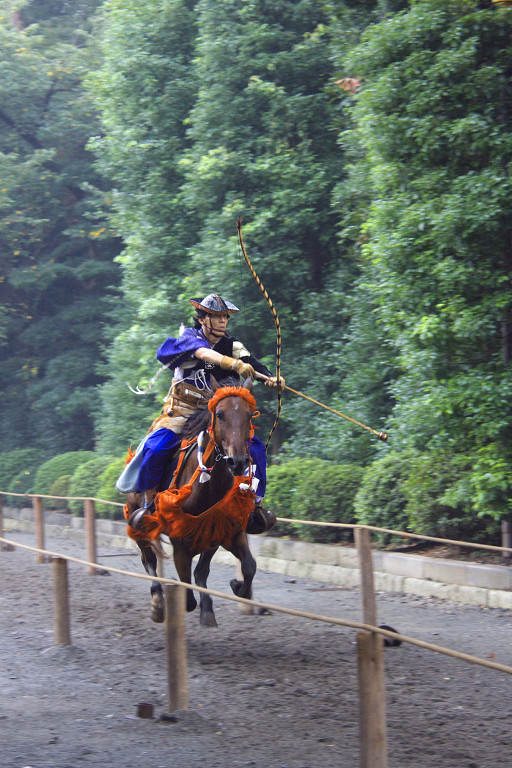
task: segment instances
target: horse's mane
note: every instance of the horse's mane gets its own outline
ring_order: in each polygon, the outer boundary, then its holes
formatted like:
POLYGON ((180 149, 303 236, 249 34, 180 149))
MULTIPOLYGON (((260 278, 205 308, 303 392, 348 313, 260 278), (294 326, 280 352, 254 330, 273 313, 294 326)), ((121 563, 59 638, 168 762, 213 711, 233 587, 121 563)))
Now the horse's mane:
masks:
MULTIPOLYGON (((184 425, 181 435, 185 440, 193 440, 203 431, 209 427, 211 422, 211 413, 207 408, 198 411, 188 418, 184 425)), ((218 382, 221 387, 228 387, 226 386, 238 387, 242 386, 239 380, 229 375, 218 382)), ((212 397, 215 390, 206 390, 208 402, 212 397)))

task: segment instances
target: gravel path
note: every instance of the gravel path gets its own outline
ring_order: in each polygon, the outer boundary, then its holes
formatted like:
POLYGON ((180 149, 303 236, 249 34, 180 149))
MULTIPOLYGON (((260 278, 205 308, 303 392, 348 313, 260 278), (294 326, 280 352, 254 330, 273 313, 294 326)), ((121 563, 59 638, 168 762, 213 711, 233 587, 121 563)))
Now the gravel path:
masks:
MULTIPOLYGON (((0 768, 141 768, 230 768, 234 766, 277 768, 357 767, 359 763, 356 647, 354 630, 280 615, 244 617, 235 603, 214 599, 219 629, 200 628, 197 613, 186 616, 189 671, 189 712, 178 713, 172 722, 160 719, 167 709, 164 629, 149 620, 149 584, 117 575, 88 575, 84 566, 69 564, 72 646, 53 646, 53 586, 51 565, 36 563, 36 556, 20 549, 1 553, 0 628, 0 768), (143 701, 154 705, 154 720, 136 718, 136 706, 143 701)), ((512 714, 512 680, 506 675, 408 646, 386 650, 386 669, 389 765, 393 768, 479 768, 512 765, 508 728, 512 714)), ((391 624, 402 633, 512 666, 512 613, 507 611, 381 593, 378 597, 379 623, 391 624)), ((259 570, 255 582, 255 598, 269 603, 360 621, 360 594, 356 588, 337 588, 259 570)), ((209 586, 227 592, 234 568, 214 564, 209 586)), ((84 548, 77 543, 48 536, 46 548, 83 558, 84 548)), ((142 572, 139 559, 125 554, 105 561, 106 565, 142 572)), ((16 541, 33 545, 33 535, 14 531, 5 535, 16 541)), ((175 576, 172 564, 166 564, 166 575, 175 576)), ((99 555, 115 551, 99 548, 99 555)))

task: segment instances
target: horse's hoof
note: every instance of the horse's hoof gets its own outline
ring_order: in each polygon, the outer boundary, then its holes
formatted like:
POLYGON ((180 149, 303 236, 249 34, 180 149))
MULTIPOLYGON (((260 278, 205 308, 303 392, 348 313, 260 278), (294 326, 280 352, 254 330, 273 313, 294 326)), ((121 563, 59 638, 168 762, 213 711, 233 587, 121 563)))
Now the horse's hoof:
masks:
MULTIPOLYGON (((386 647, 399 647, 403 642, 399 639, 394 639, 386 637, 383 637, 384 645, 386 647)), ((390 626, 386 625, 379 625, 379 628, 387 630, 398 634, 397 630, 396 630, 390 626)))
POLYGON ((236 596, 240 596, 240 592, 242 587, 243 587, 243 582, 239 580, 233 578, 230 582, 230 586, 233 592, 236 596))
POLYGON ((201 613, 200 620, 200 625, 211 628, 217 628, 218 625, 214 614, 212 610, 211 612, 205 612, 201 613))
POLYGON ((187 592, 186 603, 186 611, 188 612, 192 612, 197 606, 197 601, 192 592, 188 591, 190 592, 187 592))
POLYGON ((257 615, 272 615, 272 611, 264 607, 260 607, 256 609, 257 615))
POLYGON ((163 623, 165 619, 165 610, 163 598, 162 596, 154 596, 151 603, 151 620, 156 623, 163 623))

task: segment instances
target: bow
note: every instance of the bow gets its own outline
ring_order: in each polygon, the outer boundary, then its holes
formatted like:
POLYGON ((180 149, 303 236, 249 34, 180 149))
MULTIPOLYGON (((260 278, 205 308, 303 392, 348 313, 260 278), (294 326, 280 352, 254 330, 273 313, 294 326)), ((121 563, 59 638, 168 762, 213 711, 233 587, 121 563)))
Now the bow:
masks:
MULTIPOLYGON (((269 306, 275 323, 276 331, 276 375, 278 383, 280 379, 281 343, 281 333, 279 320, 277 312, 270 297, 263 284, 256 272, 247 254, 243 240, 241 228, 242 220, 238 218, 237 223, 237 229, 239 241, 244 258, 258 286, 269 306)), ((282 402, 282 398, 280 390, 278 388, 278 404, 276 417, 273 425, 266 442, 265 448, 267 449, 280 418, 282 402)))

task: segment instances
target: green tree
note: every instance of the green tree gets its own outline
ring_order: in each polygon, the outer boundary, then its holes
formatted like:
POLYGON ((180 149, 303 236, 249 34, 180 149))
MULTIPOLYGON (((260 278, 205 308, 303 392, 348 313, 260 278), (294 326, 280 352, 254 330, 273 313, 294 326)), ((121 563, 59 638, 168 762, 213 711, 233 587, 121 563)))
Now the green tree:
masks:
MULTIPOLYGON (((124 248, 117 260, 122 268, 122 299, 114 307, 109 335, 108 365, 101 370, 109 378, 101 390, 101 410, 97 422, 99 446, 102 451, 124 453, 128 444, 138 441, 159 407, 154 395, 137 399, 127 388, 126 383, 146 385, 156 369, 155 350, 166 336, 177 334, 182 317, 178 299, 182 280, 189 270, 188 249, 195 239, 195 223, 183 203, 181 191, 184 175, 181 160, 189 142, 186 136, 186 124, 198 87, 193 65, 194 47, 197 30, 195 3, 182 0, 151 0, 143 4, 130 0, 108 0, 101 9, 96 29, 102 52, 102 65, 87 78, 87 86, 101 115, 103 131, 89 144, 97 156, 97 168, 113 182, 110 223, 123 238, 124 248)), ((169 374, 155 386, 155 394, 161 397, 170 385, 169 374)))
POLYGON ((2 77, 0 81, 0 243, 3 258, 0 270, 0 345, 2 349, 0 425, 3 436, 13 445, 37 445, 49 455, 68 448, 90 447, 94 444, 93 413, 96 406, 95 387, 100 380, 95 368, 100 354, 102 323, 106 316, 108 286, 117 279, 112 257, 117 247, 105 224, 95 217, 96 193, 85 184, 100 184, 92 169, 92 156, 84 149, 89 136, 98 129, 90 102, 80 82, 95 58, 87 21, 99 2, 68 4, 48 2, 9 3, 0 21, 0 42, 2 49, 2 77))
MULTIPOLYGON (((123 271, 122 329, 117 323, 106 369, 110 381, 103 387, 103 407, 98 423, 101 448, 111 451, 140 438, 141 429, 157 406, 154 399, 136 401, 124 386, 127 379, 145 385, 155 369, 153 358, 155 347, 192 315, 185 299, 217 290, 241 304, 243 311, 233 322, 232 332, 242 337, 255 354, 273 367, 274 327, 265 302, 241 261, 236 235, 236 219, 243 217, 245 241, 256 268, 278 307, 285 340, 283 372, 293 368, 294 383, 310 382, 313 368, 322 372, 315 380, 323 396, 339 387, 338 361, 331 354, 331 344, 340 344, 340 327, 345 327, 344 300, 346 284, 336 238, 336 214, 331 207, 331 193, 342 172, 343 158, 337 146, 337 98, 330 47, 329 10, 319 1, 286 2, 150 2, 106 2, 98 28, 102 40, 104 64, 88 81, 102 115, 104 136, 93 144, 103 173, 116 180, 112 221, 127 245, 120 259, 123 271), (331 274, 338 280, 329 316, 336 316, 331 328, 320 326, 331 300, 331 274), (311 334, 330 336, 324 346, 311 334)), ((299 404, 290 404, 288 432, 306 431, 299 404)), ((261 387, 257 393, 263 409, 262 432, 270 426, 273 401, 261 387)), ((158 381, 154 392, 161 396, 170 382, 167 374, 158 381)))
POLYGON ((479 489, 469 502, 474 514, 502 514, 510 512, 511 478, 503 469, 512 460, 511 409, 512 292, 511 287, 512 243, 510 231, 511 201, 512 122, 510 73, 512 68, 511 15, 469 0, 446 3, 436 0, 416 0, 411 8, 367 29, 349 62, 362 84, 352 113, 369 168, 370 211, 362 231, 364 264, 360 284, 370 288, 379 335, 386 338, 395 358, 395 371, 389 389, 395 402, 392 425, 393 445, 400 450, 407 447, 434 454, 442 450, 462 457, 452 466, 465 465, 464 456, 474 468, 466 487, 479 489))

